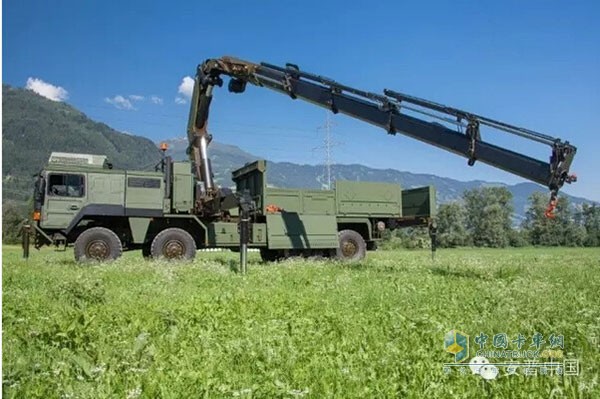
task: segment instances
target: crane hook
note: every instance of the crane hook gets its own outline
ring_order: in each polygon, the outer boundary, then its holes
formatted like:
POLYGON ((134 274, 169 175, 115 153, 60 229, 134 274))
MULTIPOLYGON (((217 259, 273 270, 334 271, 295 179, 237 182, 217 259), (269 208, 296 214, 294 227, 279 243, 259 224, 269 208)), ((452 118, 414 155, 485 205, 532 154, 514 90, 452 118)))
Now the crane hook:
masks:
POLYGON ((554 219, 556 216, 554 212, 556 208, 557 204, 557 196, 556 192, 552 191, 549 202, 546 209, 544 213, 544 216, 549 219, 554 219))

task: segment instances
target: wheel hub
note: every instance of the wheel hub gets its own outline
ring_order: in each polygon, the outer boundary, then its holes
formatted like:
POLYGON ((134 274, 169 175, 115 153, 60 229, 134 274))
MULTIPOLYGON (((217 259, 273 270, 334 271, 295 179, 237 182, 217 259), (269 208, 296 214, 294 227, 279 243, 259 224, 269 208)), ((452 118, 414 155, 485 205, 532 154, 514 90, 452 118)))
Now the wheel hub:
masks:
POLYGON ((357 251, 357 246, 355 242, 348 240, 343 242, 341 247, 342 253, 345 257, 351 257, 355 255, 357 251))
POLYGON ((166 258, 170 259, 179 258, 183 257, 185 253, 185 247, 183 243, 178 240, 170 240, 165 243, 163 250, 163 254, 166 258))
POLYGON ((92 259, 103 260, 108 258, 110 253, 110 249, 108 244, 104 241, 100 240, 94 240, 89 243, 86 249, 86 256, 92 259))

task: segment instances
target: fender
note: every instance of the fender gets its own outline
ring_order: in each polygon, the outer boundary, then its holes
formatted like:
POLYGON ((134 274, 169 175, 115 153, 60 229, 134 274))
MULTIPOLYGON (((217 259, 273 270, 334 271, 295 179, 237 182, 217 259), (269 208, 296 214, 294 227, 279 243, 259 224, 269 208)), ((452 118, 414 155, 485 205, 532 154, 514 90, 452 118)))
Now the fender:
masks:
POLYGON ((83 207, 75 216, 66 229, 62 231, 65 236, 69 235, 73 230, 82 220, 92 218, 90 217, 105 216, 136 217, 161 217, 165 214, 162 209, 127 208, 121 205, 99 204, 91 204, 83 207))

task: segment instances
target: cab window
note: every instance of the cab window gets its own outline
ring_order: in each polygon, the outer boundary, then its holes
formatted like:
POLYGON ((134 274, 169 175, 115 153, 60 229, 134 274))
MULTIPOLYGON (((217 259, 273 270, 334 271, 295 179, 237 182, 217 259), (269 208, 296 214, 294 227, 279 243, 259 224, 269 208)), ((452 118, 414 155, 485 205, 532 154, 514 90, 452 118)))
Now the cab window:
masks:
POLYGON ((48 181, 48 193, 50 196, 67 197, 83 197, 85 192, 84 176, 76 174, 50 174, 48 181))

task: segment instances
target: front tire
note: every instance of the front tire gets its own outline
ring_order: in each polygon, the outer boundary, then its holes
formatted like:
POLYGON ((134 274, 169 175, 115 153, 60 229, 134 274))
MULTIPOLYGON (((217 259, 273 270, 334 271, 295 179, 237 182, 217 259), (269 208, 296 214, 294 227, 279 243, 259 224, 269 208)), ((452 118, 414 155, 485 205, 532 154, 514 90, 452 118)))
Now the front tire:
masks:
POLYGON ((354 230, 343 230, 338 233, 339 241, 339 246, 336 253, 336 258, 343 261, 355 262, 360 261, 366 257, 366 244, 362 236, 354 230))
POLYGON ((77 262, 82 262, 97 261, 102 262, 115 260, 122 255, 122 245, 118 236, 110 229, 102 227, 95 227, 86 230, 79 235, 74 245, 74 254, 77 262))
POLYGON ((160 232, 153 240, 150 248, 150 252, 153 258, 157 259, 176 260, 190 260, 194 258, 196 253, 196 244, 192 236, 185 230, 178 228, 169 228, 160 232))

